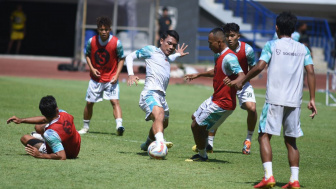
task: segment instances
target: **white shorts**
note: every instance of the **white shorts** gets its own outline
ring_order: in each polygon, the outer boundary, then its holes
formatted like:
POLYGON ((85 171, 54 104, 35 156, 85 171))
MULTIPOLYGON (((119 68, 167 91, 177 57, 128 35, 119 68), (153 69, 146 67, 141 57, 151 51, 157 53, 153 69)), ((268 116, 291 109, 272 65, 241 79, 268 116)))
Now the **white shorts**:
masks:
POLYGON ((148 121, 151 119, 149 117, 151 113, 155 105, 163 108, 164 109, 165 119, 168 119, 169 117, 169 108, 164 95, 163 92, 155 90, 156 91, 152 91, 142 91, 140 95, 139 106, 146 114, 145 120, 148 121))
POLYGON ((91 79, 89 83, 89 84, 86 95, 86 101, 91 102, 99 102, 103 100, 104 99, 106 100, 119 99, 119 86, 118 82, 114 84, 109 83, 111 82, 103 83, 97 82, 91 79))
POLYGON ((301 108, 299 107, 288 107, 284 106, 265 103, 260 117, 259 128, 259 133, 266 133, 274 135, 280 136, 281 131, 281 127, 283 124, 283 135, 285 136, 297 138, 304 135, 303 134, 303 133, 300 126, 300 118, 301 108))
POLYGON ((239 101, 240 106, 243 110, 242 104, 246 102, 252 102, 256 103, 254 91, 252 85, 248 82, 243 86, 242 90, 237 91, 237 97, 239 101))
POLYGON ((225 110, 221 108, 216 104, 212 101, 212 96, 211 96, 201 104, 197 110, 193 114, 198 125, 203 126, 207 126, 206 130, 212 130, 216 129, 225 121, 228 116, 232 114, 233 110, 225 110))

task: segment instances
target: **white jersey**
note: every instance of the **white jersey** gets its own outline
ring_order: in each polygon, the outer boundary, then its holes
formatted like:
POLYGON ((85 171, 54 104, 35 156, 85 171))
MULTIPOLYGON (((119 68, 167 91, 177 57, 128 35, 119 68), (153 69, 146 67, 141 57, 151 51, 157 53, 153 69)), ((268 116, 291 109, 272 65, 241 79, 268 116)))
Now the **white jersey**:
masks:
POLYGON ((168 57, 163 53, 161 49, 154 46, 145 46, 145 47, 136 51, 132 53, 126 57, 126 62, 129 75, 134 75, 133 70, 133 59, 137 58, 138 59, 145 59, 146 67, 146 76, 144 90, 148 91, 151 90, 157 90, 162 91, 165 96, 168 85, 170 77, 170 61, 174 61, 180 54, 176 53, 168 57))
POLYGON ((266 90, 266 103, 285 106, 292 107, 300 107, 302 100, 302 95, 304 72, 304 66, 311 64, 313 64, 310 52, 306 46, 289 38, 282 38, 276 40, 268 41, 264 47, 261 54, 260 59, 268 63, 267 89, 266 90))

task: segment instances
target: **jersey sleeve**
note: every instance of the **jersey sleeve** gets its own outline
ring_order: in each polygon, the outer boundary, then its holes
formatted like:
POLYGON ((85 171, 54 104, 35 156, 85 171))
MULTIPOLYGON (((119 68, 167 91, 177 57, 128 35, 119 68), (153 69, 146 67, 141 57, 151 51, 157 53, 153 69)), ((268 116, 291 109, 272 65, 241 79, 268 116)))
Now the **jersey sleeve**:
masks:
POLYGON ((135 52, 136 54, 137 59, 143 59, 150 58, 152 53, 155 51, 156 47, 152 46, 146 46, 140 49, 135 52))
POLYGON ((251 67, 256 65, 255 56, 254 50, 253 49, 250 45, 246 44, 245 45, 245 51, 248 65, 251 66, 251 67))
POLYGON ((230 53, 226 55, 223 60, 222 65, 223 72, 227 74, 229 76, 233 74, 238 74, 239 72, 243 72, 242 68, 240 66, 237 56, 231 53, 230 53))
POLYGON ((300 38, 300 34, 297 32, 293 32, 291 36, 292 39, 298 42, 300 38))
POLYGON ((306 66, 312 64, 313 64, 313 63, 310 50, 309 51, 308 47, 305 46, 305 48, 307 52, 304 59, 304 66, 306 66))
POLYGON ((59 136, 56 131, 52 130, 53 129, 49 129, 45 131, 43 135, 47 143, 50 147, 54 153, 64 150, 64 148, 62 144, 62 142, 59 136))
POLYGON ((122 44, 120 40, 118 38, 117 45, 117 57, 120 59, 125 58, 125 57, 122 44))
POLYGON ((90 38, 87 42, 87 44, 85 48, 85 53, 88 57, 91 53, 91 42, 92 38, 90 38))
POLYGON ((261 55, 259 59, 260 60, 262 60, 266 62, 267 63, 269 63, 270 60, 272 55, 271 44, 271 43, 275 41, 273 40, 274 41, 269 41, 267 42, 262 50, 261 55))

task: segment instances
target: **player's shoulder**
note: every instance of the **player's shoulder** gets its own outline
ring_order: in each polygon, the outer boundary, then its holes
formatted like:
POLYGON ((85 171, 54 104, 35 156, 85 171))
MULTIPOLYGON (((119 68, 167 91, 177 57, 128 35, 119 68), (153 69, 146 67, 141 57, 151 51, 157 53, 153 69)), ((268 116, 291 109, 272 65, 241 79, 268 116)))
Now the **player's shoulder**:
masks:
POLYGON ((140 50, 142 50, 148 52, 154 52, 159 50, 156 46, 150 45, 148 45, 144 47, 140 50))

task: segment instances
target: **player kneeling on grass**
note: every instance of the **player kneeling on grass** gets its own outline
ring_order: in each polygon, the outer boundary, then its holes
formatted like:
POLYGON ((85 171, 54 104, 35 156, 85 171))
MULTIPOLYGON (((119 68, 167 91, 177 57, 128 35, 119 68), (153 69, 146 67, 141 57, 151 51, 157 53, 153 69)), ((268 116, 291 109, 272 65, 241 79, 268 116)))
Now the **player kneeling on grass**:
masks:
POLYGON ((81 134, 86 134, 89 130, 89 126, 93 113, 93 109, 94 103, 102 101, 104 99, 109 100, 113 108, 113 113, 116 123, 116 132, 118 136, 122 136, 125 130, 122 124, 122 111, 119 102, 119 85, 118 78, 124 64, 124 57, 122 44, 118 38, 110 34, 112 21, 107 17, 99 17, 97 20, 97 30, 99 35, 94 36, 88 40, 88 43, 86 47, 86 58, 90 71, 90 75, 91 79, 87 90, 86 97, 87 102, 84 110, 84 114, 83 118, 84 126, 79 132, 81 134))
POLYGON ((209 32, 208 38, 209 48, 216 54, 215 59, 215 68, 204 73, 190 74, 184 76, 186 80, 190 81, 199 77, 213 77, 213 85, 214 91, 213 95, 203 102, 192 116, 192 122, 191 127, 198 150, 198 153, 185 161, 206 161, 208 158, 206 150, 208 131, 216 129, 222 124, 229 115, 231 115, 236 106, 236 94, 237 90, 233 87, 224 84, 223 80, 228 77, 232 80, 236 79, 238 80, 244 78, 244 74, 239 64, 238 59, 234 52, 229 48, 225 42, 225 38, 223 30, 220 28, 216 28, 209 32))
POLYGON ((7 125, 11 122, 18 124, 22 123, 35 124, 35 131, 41 135, 38 139, 33 136, 38 136, 38 134, 34 133, 34 135, 25 135, 21 137, 21 141, 24 146, 26 146, 25 149, 28 154, 36 158, 49 159, 61 160, 70 159, 76 158, 79 154, 81 142, 81 138, 74 125, 73 120, 73 116, 62 110, 59 110, 55 99, 53 96, 46 96, 41 99, 39 106, 40 111, 43 116, 32 117, 28 118, 17 118, 15 115, 7 120, 7 125))
POLYGON ((272 150, 270 142, 273 135, 280 135, 282 124, 285 144, 288 152, 288 159, 291 172, 291 176, 288 184, 285 185, 281 188, 301 188, 298 180, 299 172, 299 152, 295 139, 303 135, 300 125, 300 116, 301 110, 304 70, 306 70, 310 95, 310 99, 308 107, 312 112, 311 116, 313 119, 317 112, 315 104, 315 77, 313 64, 309 49, 304 45, 291 39, 291 35, 294 31, 297 19, 296 16, 288 12, 282 12, 276 19, 276 29, 279 39, 268 41, 263 48, 260 58, 256 66, 248 72, 244 79, 237 82, 226 80, 224 83, 234 85, 239 89, 248 81, 257 75, 268 65, 267 75, 266 101, 260 117, 259 130, 259 135, 260 153, 263 166, 265 172, 264 177, 261 182, 254 186, 254 188, 269 188, 275 186, 275 180, 273 176, 272 163, 272 150))
POLYGON ((169 108, 165 98, 170 76, 170 62, 175 60, 178 57, 182 57, 190 53, 183 51, 188 47, 183 44, 180 48, 178 44, 179 40, 179 36, 177 32, 173 30, 170 30, 163 33, 160 37, 160 42, 161 46, 159 48, 154 46, 146 46, 143 48, 133 52, 126 57, 126 61, 129 78, 128 79, 128 84, 130 87, 133 83, 137 84, 139 80, 138 76, 134 75, 133 68, 133 59, 144 59, 146 64, 146 76, 144 88, 140 95, 139 106, 146 114, 145 121, 153 120, 153 123, 148 136, 146 142, 141 145, 141 150, 147 151, 149 145, 155 140, 160 143, 164 141, 169 149, 173 144, 170 142, 165 142, 163 136, 164 129, 168 127, 169 108))

